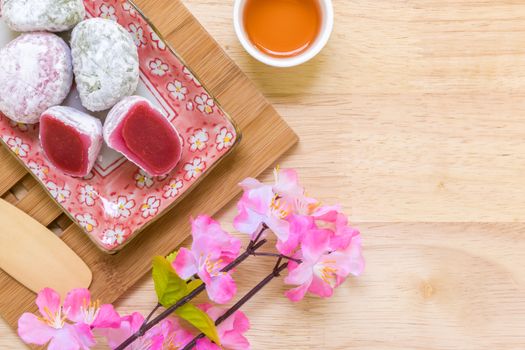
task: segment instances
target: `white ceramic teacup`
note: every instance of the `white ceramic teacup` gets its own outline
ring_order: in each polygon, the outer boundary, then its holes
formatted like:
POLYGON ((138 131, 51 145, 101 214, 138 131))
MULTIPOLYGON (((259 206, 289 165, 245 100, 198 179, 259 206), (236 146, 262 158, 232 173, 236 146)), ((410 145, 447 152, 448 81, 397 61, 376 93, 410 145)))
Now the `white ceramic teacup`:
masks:
POLYGON ((332 0, 318 0, 321 12, 322 22, 319 34, 313 44, 305 51, 296 56, 283 58, 270 56, 260 51, 250 40, 246 32, 244 24, 244 10, 247 0, 235 0, 233 18, 235 31, 239 40, 247 52, 253 57, 259 61, 268 65, 276 67, 290 67, 299 65, 308 61, 317 55, 324 47, 327 43, 333 30, 334 20, 334 14, 332 0))

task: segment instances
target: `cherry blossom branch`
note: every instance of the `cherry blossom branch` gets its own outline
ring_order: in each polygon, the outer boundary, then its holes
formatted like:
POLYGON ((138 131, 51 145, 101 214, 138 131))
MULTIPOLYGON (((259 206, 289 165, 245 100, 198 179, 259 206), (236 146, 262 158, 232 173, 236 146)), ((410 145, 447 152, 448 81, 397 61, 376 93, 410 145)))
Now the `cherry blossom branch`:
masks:
POLYGON ((263 223, 261 228, 257 235, 256 235, 255 239, 252 239, 249 244, 247 250, 251 249, 259 240, 262 235, 269 227, 264 223, 263 223))
MULTIPOLYGON (((279 277, 281 272, 285 270, 288 266, 288 262, 276 267, 272 272, 244 296, 226 312, 214 322, 217 327, 219 325, 231 316, 237 311, 252 298, 263 288, 268 284, 275 278, 279 277)), ((196 345, 198 340, 203 338, 206 336, 202 333, 195 337, 192 341, 185 346, 182 350, 189 350, 193 349, 196 345)), ((281 258, 278 259, 281 260, 281 258)))
POLYGON ((145 326, 149 321, 153 315, 162 305, 159 303, 157 303, 157 304, 149 314, 144 321, 140 329, 141 332, 144 332, 143 328, 145 327, 145 326))
POLYGON ((281 254, 275 253, 259 252, 255 252, 251 254, 254 256, 260 256, 275 257, 285 259, 287 260, 296 262, 297 264, 301 264, 302 262, 302 260, 298 259, 288 256, 281 254))
MULTIPOLYGON (((205 284, 202 284, 189 294, 170 307, 166 309, 151 321, 143 325, 140 330, 131 336, 114 350, 123 350, 163 320, 171 315, 176 310, 189 302, 205 290, 206 288, 205 284)), ((221 270, 221 272, 227 272, 235 268, 265 244, 267 243, 266 238, 252 245, 249 245, 244 253, 240 255, 233 261, 221 270)), ((257 235, 260 236, 264 230, 257 235)))

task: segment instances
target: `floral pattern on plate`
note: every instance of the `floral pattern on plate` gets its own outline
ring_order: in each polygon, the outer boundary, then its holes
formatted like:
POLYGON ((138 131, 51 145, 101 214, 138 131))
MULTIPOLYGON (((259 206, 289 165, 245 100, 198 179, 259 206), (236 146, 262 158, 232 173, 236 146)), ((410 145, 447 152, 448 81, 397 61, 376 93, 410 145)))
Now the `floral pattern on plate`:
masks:
MULTIPOLYGON (((185 194, 222 158, 231 150, 240 137, 233 124, 191 71, 169 48, 147 21, 131 3, 121 0, 84 0, 89 17, 102 17, 117 21, 130 32, 139 51, 142 90, 138 94, 145 95, 162 109, 179 131, 183 140, 183 156, 179 164, 171 174, 161 177, 151 177, 121 156, 106 148, 91 173, 83 179, 68 177, 52 167, 42 154, 38 139, 38 130, 37 126, 14 123, 0 113, 0 137, 9 149, 15 154, 43 185, 54 199, 101 249, 109 253, 118 251, 138 232, 173 205, 185 194)), ((77 99, 74 90, 66 102, 77 99)))

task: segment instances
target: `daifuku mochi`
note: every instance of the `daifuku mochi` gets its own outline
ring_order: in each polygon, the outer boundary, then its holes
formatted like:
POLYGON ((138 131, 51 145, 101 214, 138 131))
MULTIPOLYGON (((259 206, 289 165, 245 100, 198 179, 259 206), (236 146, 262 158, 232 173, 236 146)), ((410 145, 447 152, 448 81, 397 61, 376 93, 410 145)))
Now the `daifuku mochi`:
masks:
POLYGON ((50 33, 36 32, 22 35, 12 41, 0 50, 0 111, 13 121, 32 124, 37 123, 41 114, 50 107, 61 104, 67 96, 71 88, 73 77, 70 49, 64 41, 56 35, 50 33))
POLYGON ((44 154, 51 164, 64 173, 71 176, 78 177, 82 177, 89 174, 95 162, 103 144, 103 128, 100 120, 87 114, 70 107, 57 106, 49 109, 43 113, 40 119, 40 141, 44 154))
POLYGON ((130 33, 115 21, 99 18, 92 18, 79 23, 72 32, 71 45, 73 64, 77 87, 83 107, 91 111, 102 111, 112 107, 123 98, 132 95, 136 90, 139 79, 139 66, 138 51, 130 33))
POLYGON ((12 30, 21 32, 36 31, 44 31, 59 32, 71 29, 85 17, 85 10, 83 0, 2 0, 2 14, 5 21, 12 30))
POLYGON ((137 96, 132 96, 122 100, 109 112, 104 125, 104 138, 108 146, 121 153, 151 176, 162 176, 172 171, 181 159, 182 151, 182 142, 178 132, 168 119, 154 106, 147 99, 137 96))

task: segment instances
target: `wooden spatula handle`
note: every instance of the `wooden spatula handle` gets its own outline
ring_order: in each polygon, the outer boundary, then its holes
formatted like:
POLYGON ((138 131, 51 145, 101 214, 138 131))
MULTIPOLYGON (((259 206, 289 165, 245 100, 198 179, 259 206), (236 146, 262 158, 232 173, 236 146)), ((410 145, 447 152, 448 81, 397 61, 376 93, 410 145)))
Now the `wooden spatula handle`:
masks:
POLYGON ((89 268, 74 251, 73 251, 56 235, 27 214, 0 198, 0 268, 26 287, 32 291, 37 292, 46 287, 53 288, 63 296, 70 290, 74 288, 88 288, 92 280, 92 274, 89 268))

